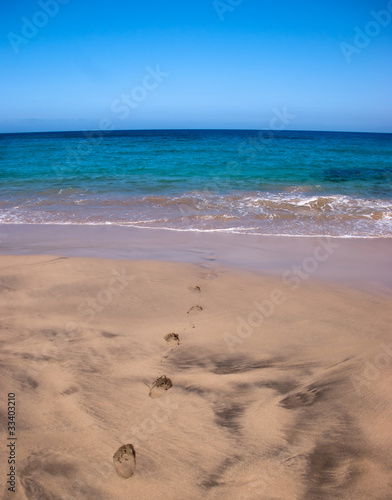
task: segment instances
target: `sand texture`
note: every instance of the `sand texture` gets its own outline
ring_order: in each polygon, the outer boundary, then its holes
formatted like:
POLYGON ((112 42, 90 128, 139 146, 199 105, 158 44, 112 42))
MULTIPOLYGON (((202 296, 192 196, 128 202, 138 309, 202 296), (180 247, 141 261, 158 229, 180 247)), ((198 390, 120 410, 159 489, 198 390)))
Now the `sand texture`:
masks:
POLYGON ((0 369, 2 445, 0 451, 0 497, 35 500, 107 499, 180 500, 212 499, 255 500, 333 500, 392 499, 392 316, 391 297, 324 282, 306 281, 295 284, 218 265, 207 268, 195 264, 46 256, 1 256, 0 261, 0 369), (7 393, 16 394, 16 493, 7 492, 7 393))

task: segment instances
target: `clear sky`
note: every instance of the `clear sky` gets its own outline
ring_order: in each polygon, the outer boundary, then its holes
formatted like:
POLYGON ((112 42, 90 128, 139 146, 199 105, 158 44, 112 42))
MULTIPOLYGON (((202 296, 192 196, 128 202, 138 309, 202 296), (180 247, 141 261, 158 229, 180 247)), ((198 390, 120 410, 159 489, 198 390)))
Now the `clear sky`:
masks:
POLYGON ((291 130, 392 131, 392 0, 177 0, 137 2, 125 0, 16 0, 2 3, 0 25, 0 132, 83 130, 91 129, 208 128, 262 129, 282 127, 291 130), (386 11, 375 20, 372 12, 386 11))

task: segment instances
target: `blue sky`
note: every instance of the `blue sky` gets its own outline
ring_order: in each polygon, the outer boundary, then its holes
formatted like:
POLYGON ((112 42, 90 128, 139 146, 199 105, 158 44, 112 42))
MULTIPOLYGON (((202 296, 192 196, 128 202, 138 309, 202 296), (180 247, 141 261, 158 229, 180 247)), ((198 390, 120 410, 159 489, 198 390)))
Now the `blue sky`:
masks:
POLYGON ((392 2, 387 0, 270 1, 258 0, 182 0, 139 2, 128 0, 20 0, 3 3, 0 24, 0 132, 118 129, 202 128, 267 129, 277 125, 292 130, 335 130, 392 132, 392 21, 392 2), (384 16, 375 21, 371 11, 385 10, 384 16), (272 120, 277 113, 287 117, 282 121, 272 120), (360 29, 366 38, 353 39, 360 29), (51 14, 45 14, 43 4, 51 14))

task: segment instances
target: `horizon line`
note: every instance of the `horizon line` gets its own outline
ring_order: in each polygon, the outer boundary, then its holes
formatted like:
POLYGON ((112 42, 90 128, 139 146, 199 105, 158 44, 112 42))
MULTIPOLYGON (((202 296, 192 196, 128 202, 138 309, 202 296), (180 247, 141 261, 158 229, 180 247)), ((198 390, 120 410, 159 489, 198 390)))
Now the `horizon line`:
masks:
POLYGON ((106 130, 98 129, 76 130, 41 131, 6 132, 0 132, 0 135, 44 134, 78 133, 83 134, 97 134, 108 135, 121 132, 151 132, 174 131, 210 131, 255 132, 266 132, 277 133, 300 132, 323 133, 336 133, 373 134, 392 135, 392 132, 384 132, 344 130, 320 130, 312 129, 290 130, 280 130, 265 128, 258 128, 254 129, 243 128, 239 129, 235 128, 155 128, 149 128, 143 129, 124 129, 106 130))

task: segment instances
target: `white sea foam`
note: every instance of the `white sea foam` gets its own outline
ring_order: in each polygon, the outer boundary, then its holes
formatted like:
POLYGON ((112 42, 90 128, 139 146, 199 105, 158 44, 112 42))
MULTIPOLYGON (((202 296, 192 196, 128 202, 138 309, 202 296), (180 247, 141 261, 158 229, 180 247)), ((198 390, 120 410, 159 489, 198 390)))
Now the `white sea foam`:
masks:
POLYGON ((241 234, 308 236, 326 235, 340 237, 392 237, 392 202, 388 200, 357 198, 344 195, 316 195, 288 190, 281 192, 235 192, 224 194, 196 191, 174 196, 151 196, 115 199, 105 198, 87 198, 73 195, 55 200, 51 197, 46 199, 40 196, 1 210, 0 215, 0 223, 73 224, 100 225, 104 224, 123 225, 145 228, 158 228, 181 231, 220 232, 233 232, 241 234))

